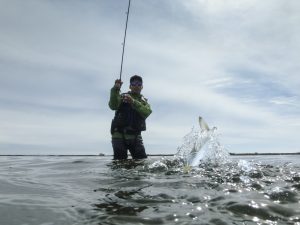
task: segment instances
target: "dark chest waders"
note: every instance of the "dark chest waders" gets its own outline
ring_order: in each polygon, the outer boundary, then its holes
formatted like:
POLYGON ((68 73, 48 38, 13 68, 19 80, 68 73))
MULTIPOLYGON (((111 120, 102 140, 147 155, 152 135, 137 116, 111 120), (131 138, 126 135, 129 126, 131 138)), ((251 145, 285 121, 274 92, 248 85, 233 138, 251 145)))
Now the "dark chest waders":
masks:
POLYGON ((115 116, 112 122, 111 129, 111 133, 118 132, 122 134, 125 138, 126 133, 128 135, 133 135, 137 136, 141 134, 141 131, 145 131, 146 129, 146 123, 144 118, 135 110, 132 107, 129 103, 126 103, 122 102, 118 110, 116 111, 115 116))

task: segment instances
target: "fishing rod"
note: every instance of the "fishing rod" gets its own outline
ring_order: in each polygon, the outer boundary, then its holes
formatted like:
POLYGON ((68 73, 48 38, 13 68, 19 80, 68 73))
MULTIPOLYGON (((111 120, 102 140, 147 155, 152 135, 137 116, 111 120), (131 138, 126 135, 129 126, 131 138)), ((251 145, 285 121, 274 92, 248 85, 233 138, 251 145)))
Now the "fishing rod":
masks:
POLYGON ((123 45, 122 55, 121 62, 120 74, 119 78, 121 81, 122 75, 123 64, 124 54, 126 40, 127 28, 128 23, 128 19, 129 15, 130 7, 131 0, 129 0, 128 4, 128 8, 126 14, 127 14, 126 23, 124 37, 122 45, 123 45))

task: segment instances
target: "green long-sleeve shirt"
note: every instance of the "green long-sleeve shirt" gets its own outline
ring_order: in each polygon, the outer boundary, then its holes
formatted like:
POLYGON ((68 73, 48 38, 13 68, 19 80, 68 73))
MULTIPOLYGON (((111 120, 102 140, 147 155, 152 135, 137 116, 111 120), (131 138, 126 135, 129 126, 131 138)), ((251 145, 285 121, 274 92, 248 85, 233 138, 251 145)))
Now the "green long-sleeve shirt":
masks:
MULTIPOLYGON (((131 96, 133 100, 132 104, 132 108, 137 112, 144 118, 146 119, 152 112, 152 111, 149 104, 145 98, 140 94, 139 94, 128 92, 127 94, 131 96)), ((121 98, 120 90, 114 87, 112 87, 110 92, 110 96, 109 105, 110 109, 114 110, 118 110, 119 107, 122 101, 121 98)), ((118 132, 114 132, 112 135, 112 138, 123 138, 122 134, 118 132)), ((135 135, 131 135, 125 134, 125 139, 130 139, 135 138, 135 135)))

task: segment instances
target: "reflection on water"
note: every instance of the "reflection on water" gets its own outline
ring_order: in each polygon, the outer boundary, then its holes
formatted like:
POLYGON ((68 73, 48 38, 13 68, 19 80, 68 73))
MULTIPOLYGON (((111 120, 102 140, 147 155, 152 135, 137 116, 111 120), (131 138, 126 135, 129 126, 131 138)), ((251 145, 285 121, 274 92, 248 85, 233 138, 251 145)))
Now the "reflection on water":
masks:
POLYGON ((277 156, 263 157, 258 156, 241 158, 230 157, 228 162, 223 164, 201 163, 187 172, 183 168, 180 160, 176 157, 160 158, 156 157, 141 161, 113 161, 108 157, 0 157, 0 224, 14 225, 25 224, 99 224, 103 225, 114 224, 300 224, 300 171, 299 156, 277 156))

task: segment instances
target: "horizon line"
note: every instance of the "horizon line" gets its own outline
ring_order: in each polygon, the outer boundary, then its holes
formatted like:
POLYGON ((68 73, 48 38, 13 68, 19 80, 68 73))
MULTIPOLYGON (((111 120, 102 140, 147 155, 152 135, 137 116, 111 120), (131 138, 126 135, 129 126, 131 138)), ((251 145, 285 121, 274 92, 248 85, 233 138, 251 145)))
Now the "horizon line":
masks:
MULTIPOLYGON (((2 156, 46 156, 58 156, 62 157, 81 156, 89 156, 96 157, 94 156, 103 157, 108 157, 108 156, 112 157, 114 155, 107 155, 103 154, 99 153, 101 154, 0 154, 0 158, 2 156)), ((300 155, 300 152, 279 153, 260 153, 256 152, 254 153, 229 153, 230 156, 245 156, 250 155, 248 156, 263 155, 300 155)), ((177 154, 175 154, 147 154, 147 156, 173 156, 177 154)))

